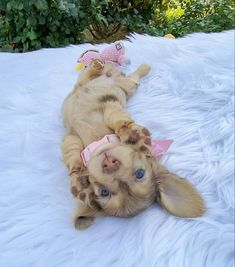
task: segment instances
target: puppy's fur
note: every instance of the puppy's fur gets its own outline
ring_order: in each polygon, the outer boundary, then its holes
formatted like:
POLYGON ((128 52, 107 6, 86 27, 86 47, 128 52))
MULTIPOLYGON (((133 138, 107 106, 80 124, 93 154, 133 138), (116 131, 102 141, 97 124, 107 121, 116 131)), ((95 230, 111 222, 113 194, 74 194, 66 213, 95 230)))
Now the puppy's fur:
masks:
POLYGON ((82 229, 86 228, 92 224, 95 217, 110 215, 126 217, 137 213, 156 201, 169 212, 179 217, 194 217, 201 216, 205 209, 202 198, 189 182, 168 171, 156 161, 150 152, 151 138, 149 131, 143 127, 136 124, 125 110, 126 99, 134 93, 141 77, 146 76, 151 68, 147 65, 141 65, 135 72, 128 76, 122 73, 111 65, 95 60, 88 68, 83 71, 73 91, 65 100, 63 106, 63 112, 64 124, 68 131, 62 142, 63 157, 71 178, 71 191, 78 203, 74 213, 74 221, 75 227, 82 229), (121 141, 117 143, 110 143, 102 145, 93 152, 87 168, 83 166, 80 155, 81 151, 89 144, 102 138, 106 135, 116 133, 121 141), (137 180, 135 173, 138 168, 145 171, 143 178, 137 180), (111 161, 111 167, 103 163, 111 161), (106 194, 101 193, 105 190, 106 194))

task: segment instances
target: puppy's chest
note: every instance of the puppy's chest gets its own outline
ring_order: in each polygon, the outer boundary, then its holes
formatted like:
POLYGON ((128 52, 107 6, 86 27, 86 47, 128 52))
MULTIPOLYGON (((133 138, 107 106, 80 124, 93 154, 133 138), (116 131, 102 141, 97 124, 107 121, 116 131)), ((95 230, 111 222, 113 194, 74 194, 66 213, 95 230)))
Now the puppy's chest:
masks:
POLYGON ((88 86, 98 86, 107 85, 111 86, 115 85, 116 81, 116 76, 118 75, 113 74, 109 76, 110 75, 103 74, 105 75, 102 75, 88 82, 88 86))

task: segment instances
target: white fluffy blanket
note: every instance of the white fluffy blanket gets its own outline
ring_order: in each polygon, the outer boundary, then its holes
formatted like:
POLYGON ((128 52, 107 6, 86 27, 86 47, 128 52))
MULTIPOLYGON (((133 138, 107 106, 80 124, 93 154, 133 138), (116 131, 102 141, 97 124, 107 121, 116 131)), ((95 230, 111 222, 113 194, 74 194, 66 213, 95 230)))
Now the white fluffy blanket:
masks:
MULTIPOLYGON (((131 60, 131 65, 126 68, 129 73, 142 63, 149 63, 152 68, 150 75, 143 80, 138 91, 129 102, 128 109, 137 122, 146 126, 152 131, 155 138, 174 138, 174 143, 162 161, 169 169, 190 180, 198 189, 204 197, 208 210, 204 217, 196 219, 179 219, 168 214, 158 206, 154 205, 134 218, 105 218, 97 219, 95 224, 86 231, 75 231, 71 222, 71 213, 74 203, 69 191, 69 181, 60 150, 60 141, 64 132, 60 111, 63 99, 72 89, 78 74, 74 68, 78 56, 85 50, 94 47, 89 44, 53 49, 48 49, 22 54, 0 53, 0 143, 1 147, 0 164, 0 267, 179 267, 232 267, 234 248, 234 184, 233 180, 234 168, 234 145, 233 141, 234 119, 234 91, 234 30, 221 33, 205 34, 193 34, 181 39, 172 40, 163 38, 135 35, 130 42, 124 41, 128 56, 131 60)), ((101 50, 106 44, 95 46, 101 50)))

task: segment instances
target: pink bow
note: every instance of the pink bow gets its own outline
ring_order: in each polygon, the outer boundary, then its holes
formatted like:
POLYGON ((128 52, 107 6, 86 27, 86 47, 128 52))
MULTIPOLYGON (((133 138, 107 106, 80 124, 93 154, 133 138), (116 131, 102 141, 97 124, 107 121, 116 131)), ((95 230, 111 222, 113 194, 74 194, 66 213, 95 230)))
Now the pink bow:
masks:
POLYGON ((154 156, 158 158, 160 158, 168 149, 173 142, 173 140, 152 140, 151 151, 154 156))
MULTIPOLYGON (((114 134, 109 134, 111 135, 106 135, 101 139, 97 141, 95 141, 88 145, 81 153, 81 158, 84 164, 84 166, 87 166, 87 162, 89 161, 91 154, 97 147, 105 143, 115 143, 120 141, 120 140, 118 136, 114 134)), ((172 144, 173 140, 152 140, 151 147, 151 151, 153 155, 157 158, 159 158, 167 151, 171 144, 172 144)))

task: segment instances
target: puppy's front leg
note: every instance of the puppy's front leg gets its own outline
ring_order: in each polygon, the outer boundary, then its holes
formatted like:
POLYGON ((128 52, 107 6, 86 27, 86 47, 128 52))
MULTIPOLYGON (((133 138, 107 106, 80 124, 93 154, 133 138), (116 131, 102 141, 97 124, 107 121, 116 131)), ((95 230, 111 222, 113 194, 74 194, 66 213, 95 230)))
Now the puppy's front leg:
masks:
POLYGON ((115 132, 120 138, 122 142, 135 145, 138 141, 143 140, 146 145, 150 145, 151 144, 150 133, 147 129, 142 126, 137 124, 132 120, 130 116, 124 109, 118 101, 115 101, 111 102, 107 102, 104 106, 104 120, 105 124, 115 132))
POLYGON ((136 71, 126 77, 122 76, 118 77, 117 80, 119 86, 124 90, 128 97, 132 95, 135 91, 139 83, 140 79, 148 74, 150 70, 150 66, 146 64, 143 64, 139 66, 136 71))
POLYGON ((102 61, 98 60, 93 60, 87 69, 83 70, 80 75, 78 82, 77 81, 76 87, 82 86, 91 80, 101 75, 102 75, 104 67, 104 63, 102 61))
POLYGON ((94 217, 92 211, 92 209, 88 206, 80 201, 81 200, 78 200, 75 208, 73 214, 73 223, 76 229, 83 230, 87 228, 92 225, 94 221, 94 217))
POLYGON ((79 199, 77 199, 77 204, 74 211, 73 216, 73 221, 75 228, 82 230, 88 228, 94 221, 96 217, 105 215, 101 208, 96 200, 96 196, 94 193, 93 188, 89 187, 87 188, 82 190, 82 191, 79 195, 79 199))
POLYGON ((78 136, 69 133, 64 136, 61 146, 64 161, 66 166, 67 166, 71 180, 71 193, 76 197, 77 197, 80 191, 84 188, 88 187, 89 183, 88 178, 88 173, 86 169, 84 167, 81 159, 80 154, 83 149, 83 145, 82 142, 78 136))
MULTIPOLYGON (((116 134, 120 136, 122 141, 126 142, 130 142, 137 143, 138 139, 144 136, 150 136, 149 131, 143 127, 134 123, 134 122, 129 115, 124 109, 122 105, 114 98, 112 102, 107 102, 105 106, 104 113, 104 117, 106 125, 110 128, 114 130, 116 134)), ((146 64, 143 64, 138 67, 136 71, 126 77, 121 76, 117 78, 117 82, 120 87, 124 90, 127 96, 131 96, 135 91, 138 85, 140 79, 148 74, 150 70, 150 66, 146 64)))

